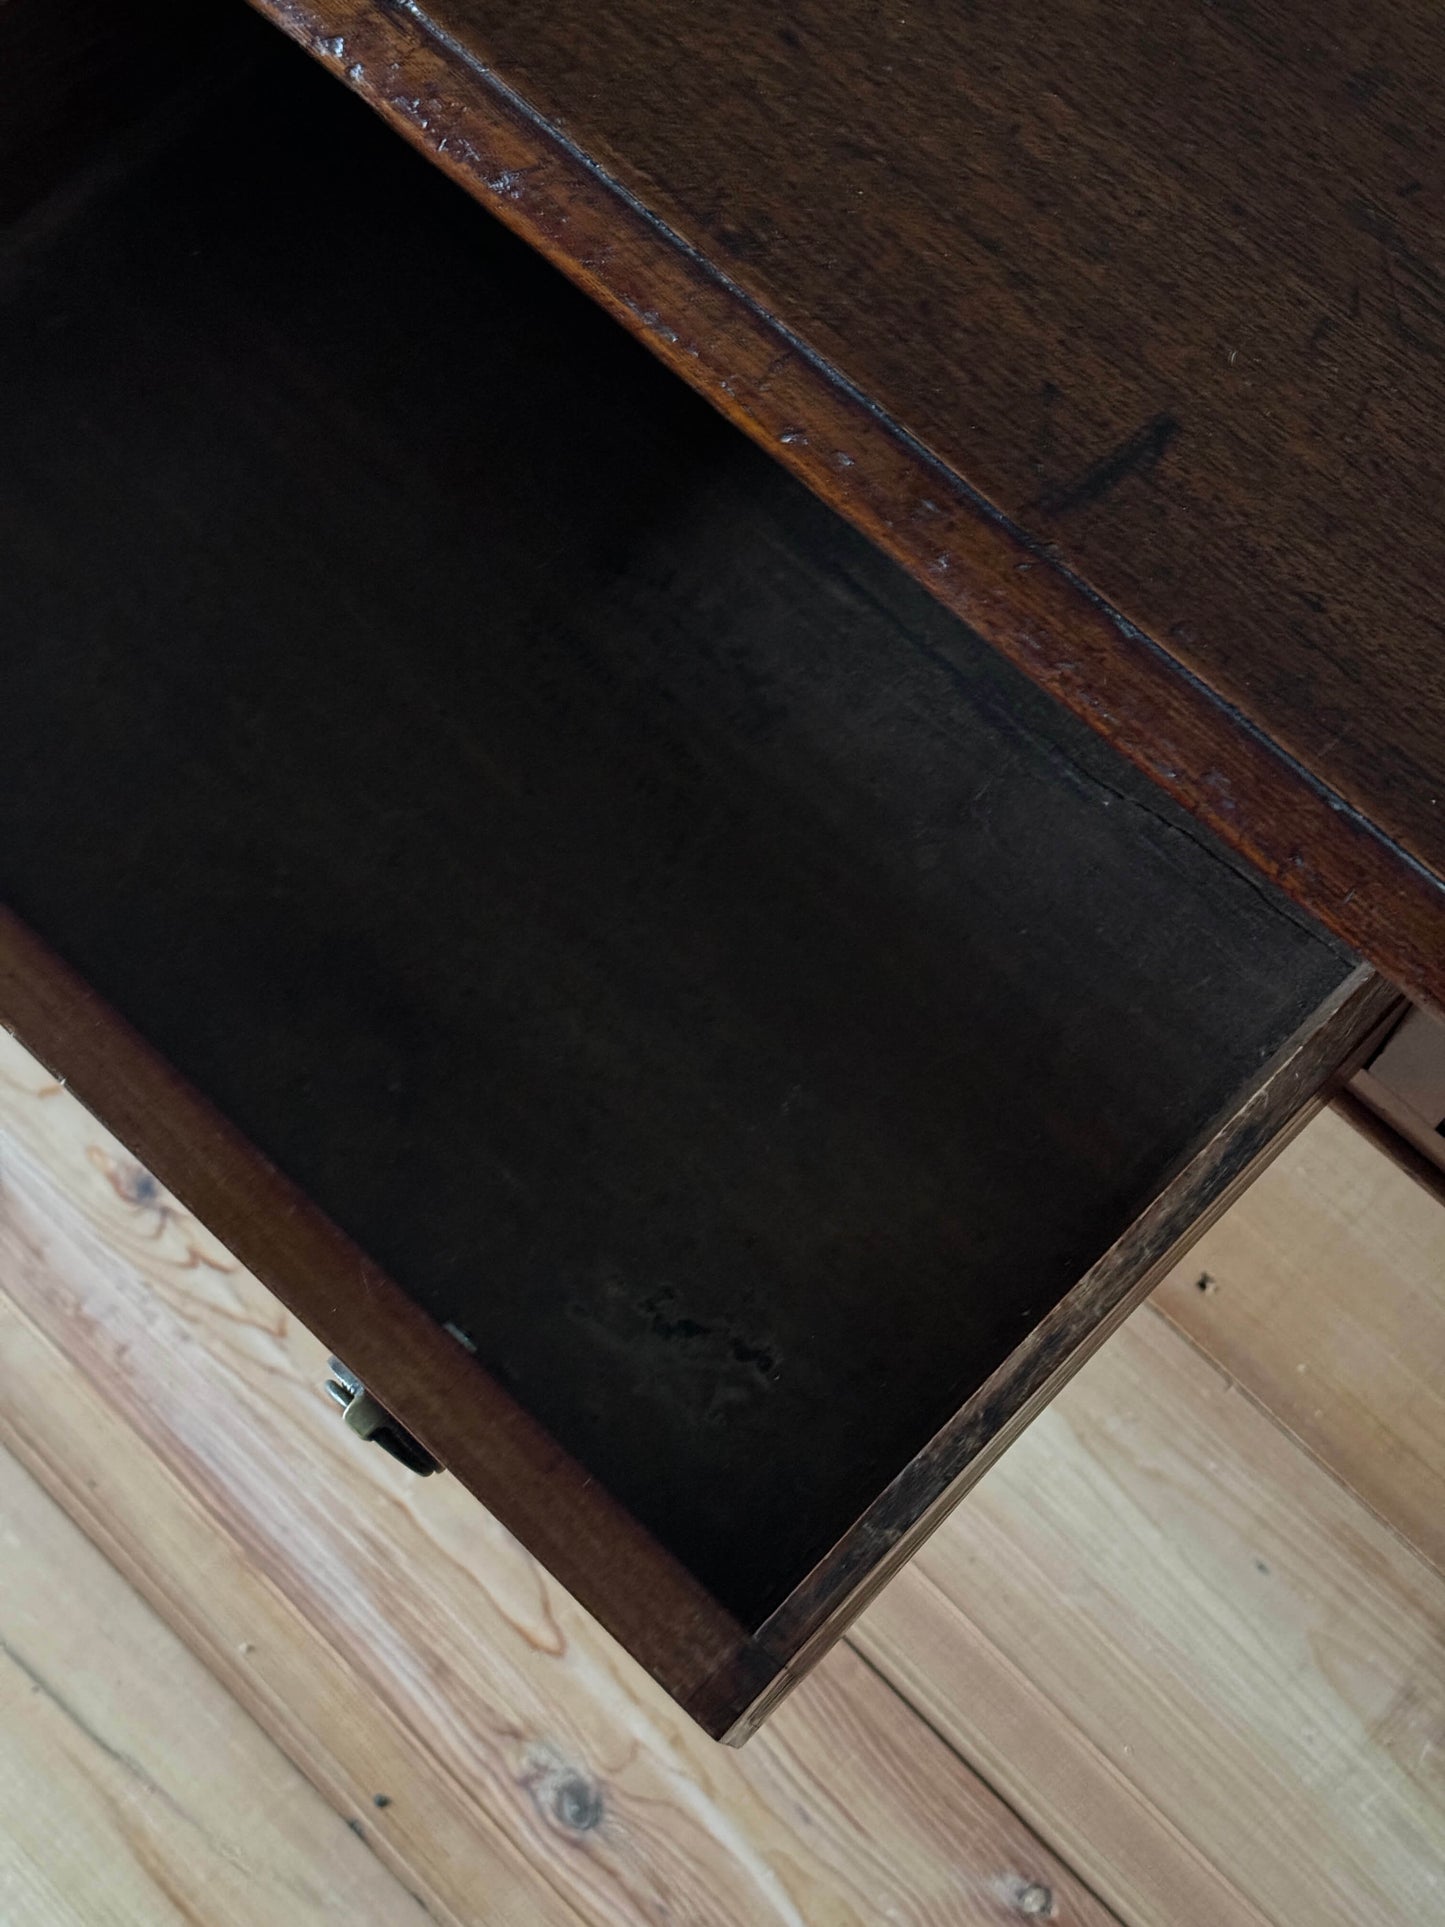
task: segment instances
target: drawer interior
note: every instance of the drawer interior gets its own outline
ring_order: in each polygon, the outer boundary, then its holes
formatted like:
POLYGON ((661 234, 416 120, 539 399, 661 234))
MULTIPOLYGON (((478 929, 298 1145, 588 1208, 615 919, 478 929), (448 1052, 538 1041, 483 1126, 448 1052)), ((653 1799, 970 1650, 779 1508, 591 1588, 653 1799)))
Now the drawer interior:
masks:
POLYGON ((0 293, 0 897, 502 1382, 742 1624, 756 1627, 1118 1237, 1351 973, 1353 962, 279 37, 258 24, 159 135, 28 214, 7 242, 0 293))

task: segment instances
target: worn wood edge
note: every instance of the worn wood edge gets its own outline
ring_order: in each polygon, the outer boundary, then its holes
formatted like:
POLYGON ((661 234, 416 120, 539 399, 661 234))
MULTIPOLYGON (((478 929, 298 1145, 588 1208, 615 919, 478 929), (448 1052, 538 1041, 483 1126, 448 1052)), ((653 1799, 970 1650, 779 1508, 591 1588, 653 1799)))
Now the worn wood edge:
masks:
POLYGON ((1445 1010, 1445 880, 1359 813, 1174 655, 1127 620, 804 343, 613 181, 412 0, 250 0, 250 4, 346 82, 424 154, 584 290, 698 392, 922 583, 939 601, 1091 727, 1293 899, 1419 1000, 1445 1010))
POLYGON ((778 1675, 725 1736, 730 1744, 742 1744, 1059 1390, 1260 1172, 1329 1100, 1331 1084, 1351 1073, 1398 1018, 1402 997, 1366 965, 1354 970, 1266 1066, 1247 1101, 1227 1116, 1116 1244, 1110 1248, 896 1478, 757 1632, 757 1639, 782 1662, 778 1675))
POLYGON ((283 1174, 5 907, 0 905, 0 1022, 331 1350, 341 1356, 385 1405, 708 1732, 720 1737, 765 1687, 778 1667, 746 1630, 460 1345, 425 1313, 283 1174))

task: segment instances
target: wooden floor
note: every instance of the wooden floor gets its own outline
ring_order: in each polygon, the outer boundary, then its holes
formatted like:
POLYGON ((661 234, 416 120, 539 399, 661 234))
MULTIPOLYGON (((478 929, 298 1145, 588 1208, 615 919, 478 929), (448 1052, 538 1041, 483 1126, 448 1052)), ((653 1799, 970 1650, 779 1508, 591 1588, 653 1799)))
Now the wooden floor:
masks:
POLYGON ((323 1398, 320 1348, 28 1059, 0 1036, 0 1922, 6 1927, 191 1923, 740 1923, 1128 1923, 1374 1927, 1445 1919, 1445 1209, 1332 1114, 1320 1117, 1025 1436, 757 1740, 737 1754, 704 1740, 490 1519, 448 1480, 418 1482, 346 1433, 323 1398))

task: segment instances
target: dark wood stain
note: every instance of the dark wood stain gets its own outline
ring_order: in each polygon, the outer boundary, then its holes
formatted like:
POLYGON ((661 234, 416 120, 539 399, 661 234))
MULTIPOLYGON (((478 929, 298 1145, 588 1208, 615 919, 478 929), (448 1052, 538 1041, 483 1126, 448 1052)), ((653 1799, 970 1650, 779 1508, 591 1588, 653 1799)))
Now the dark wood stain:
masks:
POLYGON ((1149 1207, 895 1479, 842 1540, 758 1631, 759 1642, 782 1661, 779 1672, 728 1738, 743 1742, 963 1497, 1039 1411, 1313 1113, 1349 1070, 1364 1061, 1407 1007, 1396 990, 1363 969, 1318 1020, 1312 1020, 1282 1051, 1266 1077, 1149 1207))
POLYGON ((779 1669, 739 1624, 464 1350, 80 978, 0 904, 0 1018, 47 1067, 63 1069, 67 1088, 164 1176, 183 1201, 330 1348, 344 1355, 383 1401, 617 1639, 709 1732, 725 1733, 744 1717, 779 1669))
POLYGON ((1180 425, 1172 416, 1160 414, 1075 477, 1045 490, 1035 502, 1041 514, 1055 518, 1102 500, 1130 475, 1148 472, 1158 463, 1180 432, 1180 425))
POLYGON ((970 1454, 1004 1435, 1155 1254, 1209 1199, 1196 1162, 1217 1141, 1260 1147, 1349 1050, 1336 1008, 1355 964, 1120 758, 259 24, 252 53, 169 149, 78 207, 0 280, 0 363, 23 370, 0 424, 4 727, 0 809, 0 1014, 714 1732, 736 1729, 970 1454), (1132 1256, 1101 1295, 1097 1269, 1123 1239, 1132 1256))
POLYGON ((859 0, 809 0, 789 13, 791 44, 755 0, 698 9, 640 0, 608 7, 446 0, 385 12, 367 0, 256 0, 646 339, 648 344, 999 647, 1378 966, 1427 1000, 1445 1001, 1445 651, 1442 646, 1440 267, 1444 203, 1439 16, 1422 0, 1368 18, 1343 0, 1307 10, 1278 1, 1160 16, 1116 3, 878 10, 859 0), (1040 497, 1034 434, 1040 381, 1055 384, 1059 473, 1080 474, 1133 423, 1169 418, 1186 426, 1164 461, 1060 520, 1040 497))

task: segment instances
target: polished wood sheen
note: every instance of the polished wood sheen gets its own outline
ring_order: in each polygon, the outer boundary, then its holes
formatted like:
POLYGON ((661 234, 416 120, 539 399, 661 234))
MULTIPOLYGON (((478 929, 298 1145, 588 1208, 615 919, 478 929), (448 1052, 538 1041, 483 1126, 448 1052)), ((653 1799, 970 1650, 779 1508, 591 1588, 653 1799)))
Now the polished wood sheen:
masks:
POLYGON ((940 597, 1393 978, 1431 1000, 1445 1000, 1445 561, 1440 532, 1445 440, 1445 28, 1432 0, 1369 8, 1347 0, 1242 0, 1161 8, 1051 0, 877 7, 860 0, 724 0, 701 8, 668 0, 406 0, 256 0, 487 203, 567 268, 679 371, 901 560, 940 597))
POLYGON ((741 1737, 1367 1043, 1397 995, 1081 724, 260 21, 236 6, 225 46, 175 102, 11 233, 0 267, 0 366, 13 371, 1 420, 0 1015, 712 1731, 741 1737))

